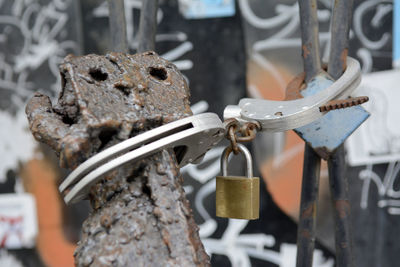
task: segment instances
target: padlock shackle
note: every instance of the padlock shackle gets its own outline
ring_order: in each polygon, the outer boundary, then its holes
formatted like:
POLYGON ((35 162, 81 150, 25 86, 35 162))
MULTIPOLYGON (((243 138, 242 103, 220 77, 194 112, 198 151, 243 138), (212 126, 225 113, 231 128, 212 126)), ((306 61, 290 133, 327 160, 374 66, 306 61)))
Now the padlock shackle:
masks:
MULTIPOLYGON (((247 169, 246 174, 248 178, 252 178, 253 176, 253 164, 251 155, 248 149, 243 145, 239 143, 236 145, 238 146, 238 150, 245 156, 246 160, 247 169)), ((232 146, 227 146, 224 150, 222 154, 221 163, 222 176, 227 176, 227 171, 228 159, 230 154, 233 150, 232 151, 232 146)))

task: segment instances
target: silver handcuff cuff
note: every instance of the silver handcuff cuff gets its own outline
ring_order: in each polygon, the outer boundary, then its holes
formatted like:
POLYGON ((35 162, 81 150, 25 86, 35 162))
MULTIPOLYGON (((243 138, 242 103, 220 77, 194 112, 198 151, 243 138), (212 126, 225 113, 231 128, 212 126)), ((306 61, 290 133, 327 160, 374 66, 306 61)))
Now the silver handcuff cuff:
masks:
MULTIPOLYGON (((86 197, 92 185, 101 180, 105 174, 117 168, 122 165, 142 159, 164 149, 180 147, 184 148, 177 159, 179 166, 182 167, 189 163, 199 163, 207 151, 218 144, 227 133, 226 123, 222 122, 215 113, 203 113, 166 124, 126 140, 102 151, 88 159, 71 172, 58 188, 62 194, 67 204, 78 202, 86 197)), ((321 106, 332 100, 343 99, 349 96, 357 87, 361 80, 361 73, 358 61, 349 57, 347 61, 347 68, 341 77, 327 88, 312 96, 288 101, 277 101, 247 98, 241 99, 238 105, 228 105, 224 111, 224 120, 233 119, 240 125, 248 123, 254 123, 258 125, 258 131, 281 132, 303 126, 323 116, 325 112, 320 111, 321 106)))

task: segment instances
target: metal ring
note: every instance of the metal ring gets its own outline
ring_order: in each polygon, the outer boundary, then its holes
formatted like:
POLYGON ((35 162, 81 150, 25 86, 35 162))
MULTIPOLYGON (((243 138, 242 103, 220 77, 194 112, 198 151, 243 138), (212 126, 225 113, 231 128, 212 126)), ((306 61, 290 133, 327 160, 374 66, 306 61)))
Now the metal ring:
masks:
POLYGON ((238 154, 239 152, 237 141, 237 137, 235 133, 235 130, 236 126, 230 126, 228 130, 228 139, 230 140, 232 149, 234 153, 234 154, 238 154))
POLYGON ((236 136, 236 141, 239 142, 248 142, 254 140, 256 136, 257 130, 261 129, 260 128, 260 126, 258 123, 248 122, 241 127, 240 131, 242 136, 236 136))
MULTIPOLYGON (((252 178, 253 176, 253 167, 252 169, 253 164, 251 154, 247 148, 243 145, 241 144, 237 144, 238 148, 238 152, 239 151, 245 156, 247 168, 246 169, 246 174, 248 178, 252 178)), ((233 150, 232 146, 228 146, 223 152, 221 159, 221 164, 222 176, 227 176, 227 171, 228 159, 230 154, 233 150)))

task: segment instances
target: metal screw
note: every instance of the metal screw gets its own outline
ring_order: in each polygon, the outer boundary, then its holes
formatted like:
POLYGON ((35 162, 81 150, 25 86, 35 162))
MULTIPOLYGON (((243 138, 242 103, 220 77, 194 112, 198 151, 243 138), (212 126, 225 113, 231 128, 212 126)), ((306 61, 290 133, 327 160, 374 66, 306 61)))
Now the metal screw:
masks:
POLYGON ((324 105, 319 107, 320 112, 324 112, 332 110, 340 109, 358 105, 362 104, 368 101, 370 99, 366 96, 363 96, 359 97, 354 97, 346 99, 340 100, 333 100, 324 105))

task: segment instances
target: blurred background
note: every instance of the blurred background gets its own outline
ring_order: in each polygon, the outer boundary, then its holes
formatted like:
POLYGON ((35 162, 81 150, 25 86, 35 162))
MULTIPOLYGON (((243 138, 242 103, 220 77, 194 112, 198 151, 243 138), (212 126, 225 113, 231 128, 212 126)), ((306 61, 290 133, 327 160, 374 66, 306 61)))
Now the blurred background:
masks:
MULTIPOLYGON (((82 222, 87 218, 90 208, 86 201, 66 207, 60 196, 58 186, 69 172, 58 167, 57 157, 50 149, 36 142, 29 131, 25 111, 26 101, 37 91, 47 94, 56 102, 61 86, 58 66, 66 55, 104 54, 110 51, 111 41, 109 37, 107 0, 0 0, 0 266, 73 266, 73 252, 79 239, 82 222)), ((236 103, 245 96, 278 100, 284 99, 286 84, 302 70, 299 10, 297 2, 292 0, 160 0, 157 18, 156 52, 176 65, 187 78, 191 92, 191 103, 194 114, 209 111, 221 114, 226 105, 236 103)), ((355 0, 350 40, 349 55, 361 62, 363 81, 356 94, 369 95, 370 101, 364 106, 372 115, 346 143, 346 160, 351 202, 355 266, 388 267, 396 266, 400 249, 400 176, 400 127, 398 122, 400 91, 400 38, 400 1, 355 0)), ((295 267, 297 223, 299 213, 304 143, 293 131, 273 134, 261 133, 252 144, 256 175, 262 178, 260 219, 255 221, 221 219, 215 216, 215 176, 219 174, 219 158, 226 143, 222 143, 207 154, 202 164, 186 166, 181 171, 184 177, 185 191, 193 209, 203 242, 214 266, 268 266, 295 267)), ((322 164, 317 225, 317 245, 314 254, 314 266, 335 267, 333 225, 326 164, 322 164)), ((125 0, 125 13, 130 53, 135 54, 141 0, 125 0)), ((329 30, 333 0, 318 0, 321 51, 325 59, 328 55, 330 36, 329 30)), ((242 169, 240 161, 231 171, 238 173, 242 169)))

